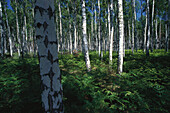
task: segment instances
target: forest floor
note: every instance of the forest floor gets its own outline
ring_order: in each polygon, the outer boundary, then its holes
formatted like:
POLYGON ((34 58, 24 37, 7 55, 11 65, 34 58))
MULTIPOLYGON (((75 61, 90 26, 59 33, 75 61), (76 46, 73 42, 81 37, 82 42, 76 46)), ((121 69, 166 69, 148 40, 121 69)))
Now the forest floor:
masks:
MULTIPOLYGON (((152 113, 156 112, 165 113, 169 113, 170 111, 168 108, 170 105, 170 77, 169 79, 170 71, 170 52, 166 53, 162 50, 156 50, 148 57, 140 50, 133 55, 130 51, 126 51, 126 55, 124 59, 124 71, 121 76, 116 74, 117 64, 117 54, 113 51, 113 64, 110 69, 109 64, 109 56, 108 52, 104 55, 102 63, 97 52, 90 52, 91 67, 91 71, 87 73, 83 54, 79 53, 76 55, 71 55, 67 53, 63 55, 59 54, 59 61, 62 78, 63 89, 64 99, 63 97, 65 113, 106 113, 121 112, 128 113, 135 112, 137 113, 142 112, 152 113)), ((39 65, 38 58, 33 58, 28 55, 24 59, 20 59, 16 57, 12 58, 0 59, 0 113, 38 113, 42 112, 41 104, 40 89, 40 84, 39 65)))

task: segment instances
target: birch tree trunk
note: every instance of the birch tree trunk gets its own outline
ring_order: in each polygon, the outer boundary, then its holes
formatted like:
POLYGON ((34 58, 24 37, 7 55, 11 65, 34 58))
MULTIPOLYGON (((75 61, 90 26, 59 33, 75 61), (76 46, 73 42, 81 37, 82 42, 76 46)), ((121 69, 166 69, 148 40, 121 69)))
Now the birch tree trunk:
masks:
POLYGON ((70 18, 70 14, 69 5, 68 8, 67 11, 68 9, 69 19, 69 34, 70 39, 69 42, 70 40, 69 44, 70 42, 69 46, 71 47, 69 47, 71 55, 73 50, 72 47, 72 39, 71 26, 70 18))
POLYGON ((133 9, 132 16, 133 14, 132 19, 132 45, 131 50, 132 48, 132 55, 134 52, 134 44, 135 30, 135 26, 134 28, 135 21, 135 16, 134 18, 135 14, 134 4, 135 4, 134 0, 132 0, 132 11, 133 9))
POLYGON ((8 16, 6 10, 6 6, 4 4, 4 9, 6 17, 6 21, 8 32, 9 43, 10 51, 10 56, 13 56, 12 41, 11 36, 10 27, 8 21, 8 16))
POLYGON ((155 34, 156 38, 155 43, 155 47, 157 50, 159 46, 158 37, 158 32, 157 28, 158 24, 157 19, 156 17, 155 22, 156 20, 155 24, 156 22, 155 27, 155 34))
POLYGON ((58 5, 59 9, 59 13, 60 23, 60 42, 61 54, 63 54, 63 39, 62 26, 62 18, 61 11, 60 0, 59 1, 58 5))
POLYGON ((83 38, 84 50, 84 54, 86 65, 86 67, 88 71, 88 73, 91 69, 90 61, 88 48, 87 37, 87 32, 86 28, 87 30, 86 25, 86 13, 85 4, 85 0, 83 0, 82 3, 82 15, 83 21, 82 19, 83 23, 82 26, 83 38))
POLYGON ((77 49, 77 35, 76 32, 77 34, 76 23, 76 11, 75 0, 74 2, 74 20, 73 24, 74 28, 74 49, 77 49))
POLYGON ((63 95, 62 93, 63 91, 61 83, 61 78, 59 66, 58 62, 57 47, 57 41, 55 28, 54 19, 54 0, 36 0, 35 5, 35 17, 36 35, 38 47, 38 51, 40 64, 40 73, 41 77, 42 93, 41 92, 42 100, 42 105, 45 113, 62 113, 64 112, 63 108, 63 104, 62 99, 63 95))
POLYGON ((98 24, 97 22, 98 26, 98 44, 99 56, 100 56, 101 49, 100 45, 101 47, 101 42, 100 44, 101 38, 100 25, 100 0, 98 0, 98 24))
POLYGON ((94 3, 94 5, 95 11, 94 9, 95 15, 95 33, 96 45, 96 54, 98 50, 98 41, 97 37, 98 39, 97 34, 97 13, 96 8, 94 3))
POLYGON ((15 6, 16 19, 16 24, 17 34, 18 46, 17 44, 18 54, 19 58, 20 56, 20 52, 21 50, 20 51, 21 47, 20 49, 21 43, 19 33, 19 28, 18 19, 18 15, 17 6, 18 8, 17 3, 19 1, 15 0, 16 8, 15 6))
MULTIPOLYGON (((94 35, 93 24, 94 18, 93 20, 93 15, 92 13, 91 25, 91 50, 93 50, 94 45, 93 47, 94 43, 93 44, 94 41, 94 35)), ((92 1, 92 11, 93 13, 93 0, 92 1)))
POLYGON ((169 25, 165 24, 165 51, 168 52, 168 44, 169 46, 168 42, 169 44, 168 37, 168 26, 169 25))
POLYGON ((147 17, 148 19, 148 14, 146 10, 146 14, 145 25, 144 38, 143 49, 145 53, 146 49, 146 43, 147 31, 147 25, 148 27, 147 23, 148 25, 147 17))
POLYGON ((118 0, 118 14, 119 28, 119 42, 118 57, 118 74, 121 74, 123 71, 123 43, 124 33, 124 29, 123 14, 123 0, 118 0))
POLYGON ((154 22, 153 24, 154 20, 154 8, 155 0, 153 0, 152 7, 152 27, 151 40, 151 52, 153 52, 153 40, 154 28, 153 30, 154 26, 154 22))
POLYGON ((161 39, 161 20, 160 18, 160 22, 159 31, 159 40, 158 38, 159 42, 159 49, 163 48, 160 46, 162 46, 161 39))
POLYGON ((131 37, 131 35, 130 24, 128 20, 128 26, 129 34, 128 47, 128 51, 131 46, 131 39, 130 41, 131 37))
POLYGON ((146 55, 149 56, 149 51, 150 37, 150 23, 149 18, 150 20, 149 13, 149 0, 147 0, 147 18, 148 28, 147 41, 146 51, 146 55))
POLYGON ((1 0, 0 2, 0 32, 1 36, 0 34, 1 40, 1 57, 5 56, 4 55, 4 41, 3 33, 3 29, 2 25, 3 27, 2 16, 2 9, 1 0))
POLYGON ((109 64, 112 65, 112 53, 113 49, 112 51, 113 47, 113 34, 114 30, 113 25, 113 0, 111 0, 111 16, 110 14, 111 20, 111 28, 110 37, 110 41, 109 54, 109 64))

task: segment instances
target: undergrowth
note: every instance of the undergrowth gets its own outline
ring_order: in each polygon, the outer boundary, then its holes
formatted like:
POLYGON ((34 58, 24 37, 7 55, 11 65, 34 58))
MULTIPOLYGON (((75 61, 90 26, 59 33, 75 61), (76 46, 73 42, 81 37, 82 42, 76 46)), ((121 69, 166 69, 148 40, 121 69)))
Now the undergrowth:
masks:
MULTIPOLYGON (((63 88, 64 89, 63 96, 65 113, 114 113, 118 112, 133 113, 144 113, 142 112, 150 113, 159 112, 166 113, 170 112, 168 108, 170 105, 170 91, 169 86, 170 64, 170 53, 166 53, 162 50, 152 52, 148 58, 142 51, 135 52, 133 56, 130 51, 126 51, 126 55, 124 59, 124 73, 121 75, 116 74, 117 64, 117 54, 113 52, 113 63, 111 69, 108 64, 109 62, 108 52, 107 51, 103 58, 103 62, 102 63, 99 57, 97 52, 90 52, 91 68, 91 72, 86 72, 86 66, 84 61, 84 57, 80 52, 76 56, 68 54, 60 55, 59 53, 59 62, 61 71, 63 88)), ((0 113, 39 113, 41 112, 40 81, 38 59, 29 57, 24 59, 20 59, 14 58, 0 59, 0 113)))

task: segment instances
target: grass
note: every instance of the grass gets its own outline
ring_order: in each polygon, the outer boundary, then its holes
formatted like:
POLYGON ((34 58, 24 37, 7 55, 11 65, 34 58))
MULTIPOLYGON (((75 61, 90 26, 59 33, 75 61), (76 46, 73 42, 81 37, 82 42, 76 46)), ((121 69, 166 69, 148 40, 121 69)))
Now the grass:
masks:
MULTIPOLYGON (((91 72, 86 72, 86 66, 84 60, 84 56, 80 53, 76 56, 68 54, 62 55, 64 56, 59 55, 59 62, 61 71, 63 88, 64 90, 64 105, 65 113, 104 113, 123 112, 127 113, 135 112, 139 113, 148 112, 146 113, 161 112, 166 113, 170 112, 168 108, 170 105, 170 89, 169 85, 170 65, 170 53, 165 53, 164 50, 157 50, 150 54, 149 58, 141 51, 135 52, 133 56, 130 51, 126 51, 126 56, 124 59, 124 72, 121 76, 116 74, 117 64, 117 54, 113 52, 113 60, 112 69, 107 65, 109 64, 108 53, 104 54, 103 62, 101 62, 97 52, 90 52, 91 68, 92 68, 91 72)), ((40 80, 38 60, 37 58, 28 57, 22 60, 15 57, 16 58, 11 59, 9 58, 1 60, 0 61, 0 109, 1 113, 38 113, 42 112, 41 104, 40 89, 40 80)))

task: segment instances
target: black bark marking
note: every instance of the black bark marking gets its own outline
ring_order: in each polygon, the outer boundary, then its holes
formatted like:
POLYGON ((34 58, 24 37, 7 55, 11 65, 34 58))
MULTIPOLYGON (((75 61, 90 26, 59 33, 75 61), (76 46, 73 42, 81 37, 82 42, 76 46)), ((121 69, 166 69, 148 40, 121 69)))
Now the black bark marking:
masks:
POLYGON ((57 44, 57 41, 51 41, 50 44, 57 44))
POLYGON ((43 24, 44 31, 47 29, 48 25, 45 21, 43 24))
POLYGON ((53 57, 51 53, 50 52, 49 50, 48 53, 48 59, 51 63, 52 65, 53 63, 53 57))
POLYGON ((43 91, 47 89, 49 88, 43 83, 43 80, 41 80, 41 91, 43 91))
POLYGON ((39 22, 37 24, 38 29, 39 28, 43 25, 39 22))
POLYGON ((59 61, 59 59, 58 58, 53 61, 58 63, 59 61))
POLYGON ((42 17, 42 15, 45 10, 45 9, 36 5, 35 8, 35 12, 36 14, 36 9, 38 9, 41 15, 42 17))
POLYGON ((51 95, 49 93, 48 95, 48 99, 49 109, 50 113, 54 113, 52 112, 53 110, 53 100, 51 95))
POLYGON ((45 38, 44 43, 47 49, 48 43, 48 38, 46 34, 45 38))
POLYGON ((61 102, 59 107, 59 111, 62 112, 63 110, 63 102, 61 102))
POLYGON ((36 39, 44 38, 41 36, 41 35, 36 35, 36 39))
POLYGON ((49 6, 48 10, 47 8, 49 17, 50 21, 52 16, 53 16, 53 12, 51 7, 49 6))
POLYGON ((53 96, 56 98, 57 96, 58 98, 58 94, 57 91, 55 91, 53 96))
POLYGON ((49 74, 49 78, 51 79, 50 86, 51 84, 51 91, 53 91, 52 84, 53 86, 52 82, 53 82, 54 71, 53 73, 52 69, 51 67, 49 74))

